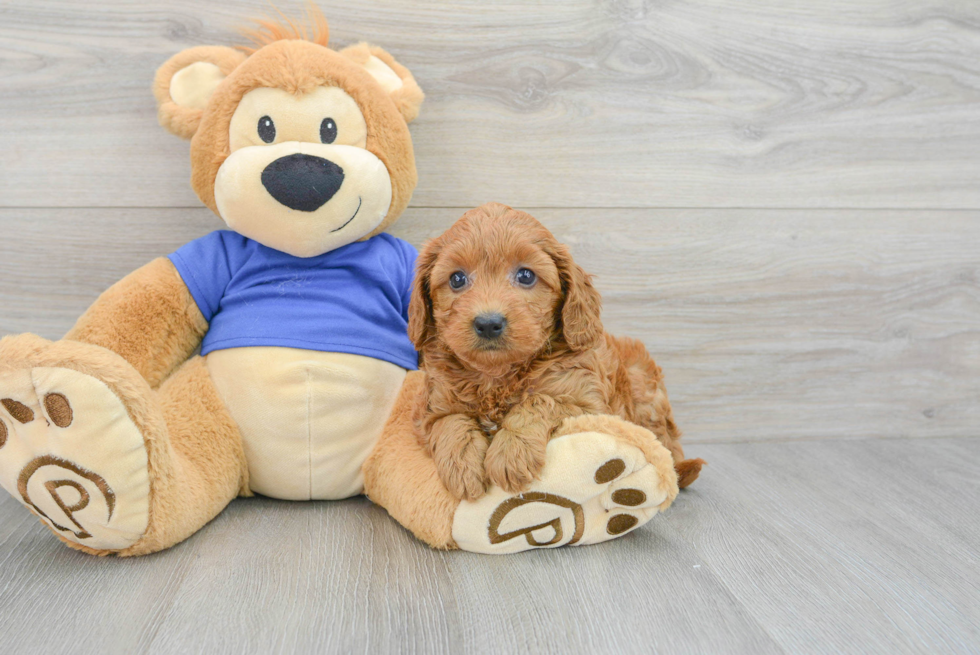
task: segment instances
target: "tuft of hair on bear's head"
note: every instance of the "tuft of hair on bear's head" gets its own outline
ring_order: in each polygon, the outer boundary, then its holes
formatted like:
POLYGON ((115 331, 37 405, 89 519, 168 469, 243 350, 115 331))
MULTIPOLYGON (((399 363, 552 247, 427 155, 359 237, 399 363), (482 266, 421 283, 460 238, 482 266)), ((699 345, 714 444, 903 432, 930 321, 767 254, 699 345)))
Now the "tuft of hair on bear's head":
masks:
POLYGON ((328 21, 318 6, 312 2, 308 2, 305 14, 305 21, 298 22, 287 16, 277 8, 273 6, 279 18, 263 17, 252 19, 256 26, 240 28, 239 32, 256 46, 238 46, 238 48, 248 54, 252 54, 262 47, 281 40, 304 40, 326 47, 328 46, 330 33, 328 21))

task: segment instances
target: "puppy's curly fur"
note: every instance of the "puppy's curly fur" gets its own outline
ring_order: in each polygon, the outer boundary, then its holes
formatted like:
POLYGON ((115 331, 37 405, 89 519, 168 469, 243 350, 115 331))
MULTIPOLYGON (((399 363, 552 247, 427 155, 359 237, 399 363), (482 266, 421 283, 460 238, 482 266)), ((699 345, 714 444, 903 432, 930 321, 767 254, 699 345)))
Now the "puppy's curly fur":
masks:
POLYGON ((600 320, 601 298, 587 274, 573 261, 567 248, 531 215, 495 202, 466 212, 445 234, 427 243, 420 256, 409 311, 409 336, 419 350, 428 381, 415 418, 420 439, 435 460, 440 476, 450 491, 462 499, 475 500, 484 494, 489 482, 511 492, 523 490, 543 468, 547 441, 565 419, 584 414, 614 414, 650 430, 672 453, 681 488, 696 480, 704 460, 685 460, 659 367, 639 341, 605 334, 600 320), (502 329, 499 334, 478 333, 476 318, 491 317, 502 329))

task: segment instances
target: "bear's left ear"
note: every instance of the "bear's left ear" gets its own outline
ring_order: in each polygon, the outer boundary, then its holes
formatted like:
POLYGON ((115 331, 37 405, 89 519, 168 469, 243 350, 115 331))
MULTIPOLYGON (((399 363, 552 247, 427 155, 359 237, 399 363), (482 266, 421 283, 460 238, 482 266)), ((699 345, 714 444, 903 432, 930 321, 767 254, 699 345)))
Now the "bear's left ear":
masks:
POLYGON ((246 55, 238 50, 223 46, 199 46, 184 50, 172 57, 157 70, 153 88, 158 105, 158 116, 160 124, 170 132, 185 139, 190 139, 197 130, 204 109, 218 84, 240 64, 246 59, 246 55))
POLYGON ((364 43, 360 43, 341 50, 340 53, 366 69, 390 96, 408 124, 417 117, 424 95, 409 70, 400 64, 387 52, 381 48, 364 43))

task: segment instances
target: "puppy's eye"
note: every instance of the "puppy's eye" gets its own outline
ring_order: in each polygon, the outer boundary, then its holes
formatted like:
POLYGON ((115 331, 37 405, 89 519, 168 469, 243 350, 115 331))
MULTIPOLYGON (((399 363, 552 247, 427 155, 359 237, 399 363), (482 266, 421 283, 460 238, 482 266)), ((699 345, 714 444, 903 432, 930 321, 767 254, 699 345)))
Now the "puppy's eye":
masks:
POLYGON ((514 277, 519 285, 525 287, 530 287, 534 285, 536 281, 536 274, 528 268, 520 268, 514 277))
POLYGON ((449 277, 449 285, 454 290, 460 290, 467 284, 468 280, 466 274, 462 271, 456 271, 449 277))
POLYGON ((321 122, 320 133, 321 143, 328 144, 333 143, 337 137, 337 126, 334 120, 328 117, 321 122))
POLYGON ((258 122, 257 129, 258 134, 264 143, 271 143, 275 140, 276 134, 276 129, 273 120, 267 115, 260 118, 258 122))

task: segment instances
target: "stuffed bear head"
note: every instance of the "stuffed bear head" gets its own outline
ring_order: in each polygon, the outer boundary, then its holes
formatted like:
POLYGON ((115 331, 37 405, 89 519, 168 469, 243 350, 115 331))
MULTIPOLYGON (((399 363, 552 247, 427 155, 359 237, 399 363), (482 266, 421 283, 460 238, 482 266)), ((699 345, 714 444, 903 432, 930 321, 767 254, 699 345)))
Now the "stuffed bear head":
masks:
POLYGON ((299 257, 312 257, 380 233, 392 224, 407 206, 417 181, 412 144, 407 124, 416 117, 424 95, 409 71, 384 50, 361 43, 336 52, 327 47, 329 33, 325 19, 315 9, 311 11, 312 33, 292 22, 263 21, 249 34, 259 47, 239 50, 222 46, 193 47, 176 54, 158 70, 154 85, 161 124, 175 135, 191 139, 191 184, 201 201, 221 217, 231 229, 266 246, 299 257))

